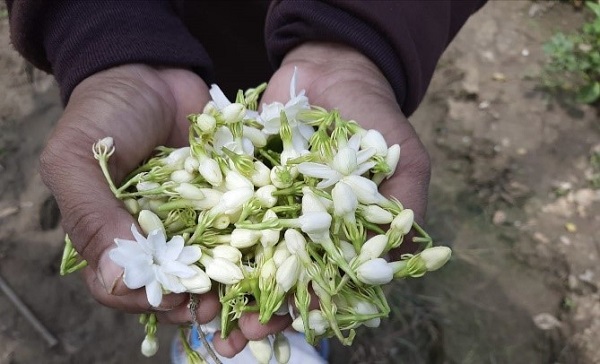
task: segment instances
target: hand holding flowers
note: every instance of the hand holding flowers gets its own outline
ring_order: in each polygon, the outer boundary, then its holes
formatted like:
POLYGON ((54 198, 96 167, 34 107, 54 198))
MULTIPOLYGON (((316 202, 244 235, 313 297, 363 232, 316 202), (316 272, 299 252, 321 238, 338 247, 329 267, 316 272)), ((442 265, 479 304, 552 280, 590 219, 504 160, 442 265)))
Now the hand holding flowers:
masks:
MULTIPOLYGON (((233 355, 251 339, 262 339, 265 334, 275 334, 294 319, 294 328, 304 332, 309 343, 322 336, 337 336, 345 345, 352 342, 355 328, 363 324, 373 326, 390 311, 380 287, 395 277, 419 276, 444 264, 450 256, 447 248, 428 254, 431 238, 413 221, 414 213, 395 200, 386 198, 384 187, 422 212, 428 177, 428 159, 413 130, 402 115, 384 78, 368 60, 352 50, 317 44, 306 44, 291 52, 266 88, 262 111, 256 110, 258 97, 265 86, 239 93, 232 104, 215 85, 209 90, 213 101, 205 107, 203 113, 190 115, 189 148, 159 148, 158 153, 125 179, 119 187, 112 181, 108 160, 113 151, 105 138, 93 149, 112 191, 138 220, 147 238, 131 228, 136 241, 116 239, 118 247, 109 254, 125 270, 123 281, 132 289, 145 287, 148 300, 154 307, 161 303, 163 293, 207 292, 211 281, 218 292, 221 305, 221 338, 214 343, 219 352, 233 355), (423 254, 406 254, 390 263, 382 257, 412 243, 406 236, 412 225, 421 236, 416 241, 427 245, 423 254), (374 129, 367 129, 344 116, 376 123, 375 128, 386 131, 386 138, 374 129), (284 316, 275 315, 287 306, 287 295, 294 299, 297 307, 284 316), (300 66, 305 91, 299 88, 291 64, 300 66), (320 302, 319 310, 310 306, 309 287, 315 292, 320 302), (409 160, 394 173, 400 158, 399 141, 402 145, 403 160, 409 160), (386 233, 379 223, 392 223, 386 233), (309 98, 324 107, 310 107, 309 98), (367 231, 379 234, 367 241, 367 231), (274 100, 288 100, 282 94, 286 90, 289 100, 284 104, 274 100), (282 88, 284 78, 289 87, 282 88)), ((155 327, 146 325, 147 339, 153 338, 155 327)))

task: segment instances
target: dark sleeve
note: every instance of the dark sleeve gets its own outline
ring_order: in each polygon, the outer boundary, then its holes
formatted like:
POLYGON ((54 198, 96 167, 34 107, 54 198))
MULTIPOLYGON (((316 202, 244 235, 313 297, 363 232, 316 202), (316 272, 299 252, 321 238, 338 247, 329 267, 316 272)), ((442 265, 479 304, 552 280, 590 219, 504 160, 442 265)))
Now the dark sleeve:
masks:
POLYGON ((326 41, 346 44, 360 51, 378 65, 394 89, 398 102, 406 116, 412 114, 422 99, 429 84, 436 65, 442 53, 469 17, 484 4, 486 0, 408 0, 358 1, 354 0, 290 1, 277 0, 273 2, 269 10, 265 30, 265 38, 270 61, 277 67, 287 52, 304 42, 311 41, 326 41))
POLYGON ((140 62, 151 65, 181 67, 190 69, 196 72, 208 82, 211 82, 212 70, 211 61, 203 48, 187 29, 175 13, 170 2, 166 0, 137 1, 133 0, 60 0, 50 1, 28 0, 7 0, 12 42, 14 46, 27 60, 40 69, 53 73, 60 86, 62 101, 66 103, 74 87, 85 78, 97 72, 117 65, 140 62))

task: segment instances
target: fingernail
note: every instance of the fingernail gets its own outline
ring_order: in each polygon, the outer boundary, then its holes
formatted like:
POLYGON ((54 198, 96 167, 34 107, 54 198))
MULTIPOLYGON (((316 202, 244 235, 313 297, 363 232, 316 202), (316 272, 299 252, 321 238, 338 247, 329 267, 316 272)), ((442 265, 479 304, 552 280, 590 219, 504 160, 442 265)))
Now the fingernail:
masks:
POLYGON ((124 283, 122 278, 124 273, 122 268, 113 263, 111 259, 108 256, 108 254, 103 254, 99 261, 98 270, 99 273, 98 276, 101 282, 108 294, 113 295, 121 295, 126 294, 128 290, 124 283))

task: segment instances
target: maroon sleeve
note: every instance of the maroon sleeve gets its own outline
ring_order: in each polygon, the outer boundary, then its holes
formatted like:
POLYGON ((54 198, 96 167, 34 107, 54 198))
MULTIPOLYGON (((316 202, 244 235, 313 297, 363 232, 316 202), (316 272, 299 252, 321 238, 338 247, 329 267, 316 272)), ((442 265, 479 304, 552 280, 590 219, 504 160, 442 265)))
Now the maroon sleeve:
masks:
POLYGON ((486 0, 406 0, 358 1, 354 0, 290 1, 277 0, 273 2, 269 10, 265 30, 265 38, 270 61, 277 67, 288 51, 306 41, 327 41, 347 44, 362 52, 376 64, 384 74, 394 89, 398 102, 406 116, 414 112, 424 95, 441 54, 471 14, 484 4, 486 0))
POLYGON ((54 74, 61 88, 61 95, 65 104, 72 90, 80 81, 97 72, 117 65, 140 62, 153 65, 182 67, 192 69, 207 81, 211 83, 212 67, 210 59, 204 49, 190 33, 176 14, 170 2, 166 0, 137 1, 133 0, 61 0, 49 1, 27 0, 7 0, 12 42, 15 48, 35 66, 54 74))

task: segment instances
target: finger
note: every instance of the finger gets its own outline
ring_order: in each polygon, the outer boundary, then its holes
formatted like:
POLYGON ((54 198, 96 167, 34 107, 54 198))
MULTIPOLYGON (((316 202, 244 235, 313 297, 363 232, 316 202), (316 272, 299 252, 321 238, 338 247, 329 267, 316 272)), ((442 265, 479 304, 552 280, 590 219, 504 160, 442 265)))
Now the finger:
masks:
POLYGON ((274 334, 282 331, 286 328, 291 325, 292 321, 290 315, 280 316, 274 315, 266 325, 259 322, 259 313, 251 312, 253 313, 246 313, 241 316, 238 323, 241 331, 248 340, 259 340, 264 338, 271 334, 274 334))
POLYGON ((248 339, 244 335, 241 330, 237 329, 232 330, 227 339, 222 339, 220 330, 216 332, 213 340, 213 344, 216 351, 221 355, 228 358, 232 358, 233 357, 244 349, 248 342, 248 339))
POLYGON ((188 115, 201 112, 206 104, 210 99, 208 88, 204 81, 198 76, 190 71, 178 69, 165 69, 159 71, 165 81, 169 86, 174 99, 176 103, 175 126, 173 133, 169 136, 168 141, 169 145, 178 146, 184 146, 188 144, 188 137, 189 123, 187 119, 188 115))
POLYGON ((87 285, 92 295, 97 301, 106 306, 114 308, 130 313, 141 313, 171 310, 184 304, 187 299, 187 295, 183 294, 169 294, 163 296, 161 303, 158 307, 152 307, 148 301, 145 293, 143 289, 134 290, 125 295, 119 296, 108 294, 100 280, 92 269, 86 268, 83 273, 87 285))
MULTIPOLYGON (((198 306, 196 310, 196 320, 201 324, 207 323, 213 320, 220 311, 220 305, 217 293, 215 292, 209 292, 209 293, 198 295, 198 306)), ((183 303, 169 311, 165 312, 161 312, 157 314, 157 318, 161 323, 176 324, 183 324, 190 323, 193 321, 190 310, 187 304, 189 299, 183 303)))
POLYGON ((91 150, 93 143, 107 136, 113 136, 117 150, 110 160, 110 172, 117 183, 151 153, 154 147, 165 140, 165 130, 169 130, 172 117, 158 92, 142 92, 144 85, 137 80, 118 79, 113 73, 110 78, 104 74, 97 77, 92 76, 77 87, 66 110, 40 159, 40 174, 55 196, 63 216, 63 227, 70 236, 76 249, 96 272, 108 293, 122 295, 130 293, 121 281, 122 269, 110 261, 107 253, 114 245, 114 237, 131 238, 130 228, 134 221, 121 202, 115 198, 91 150))

